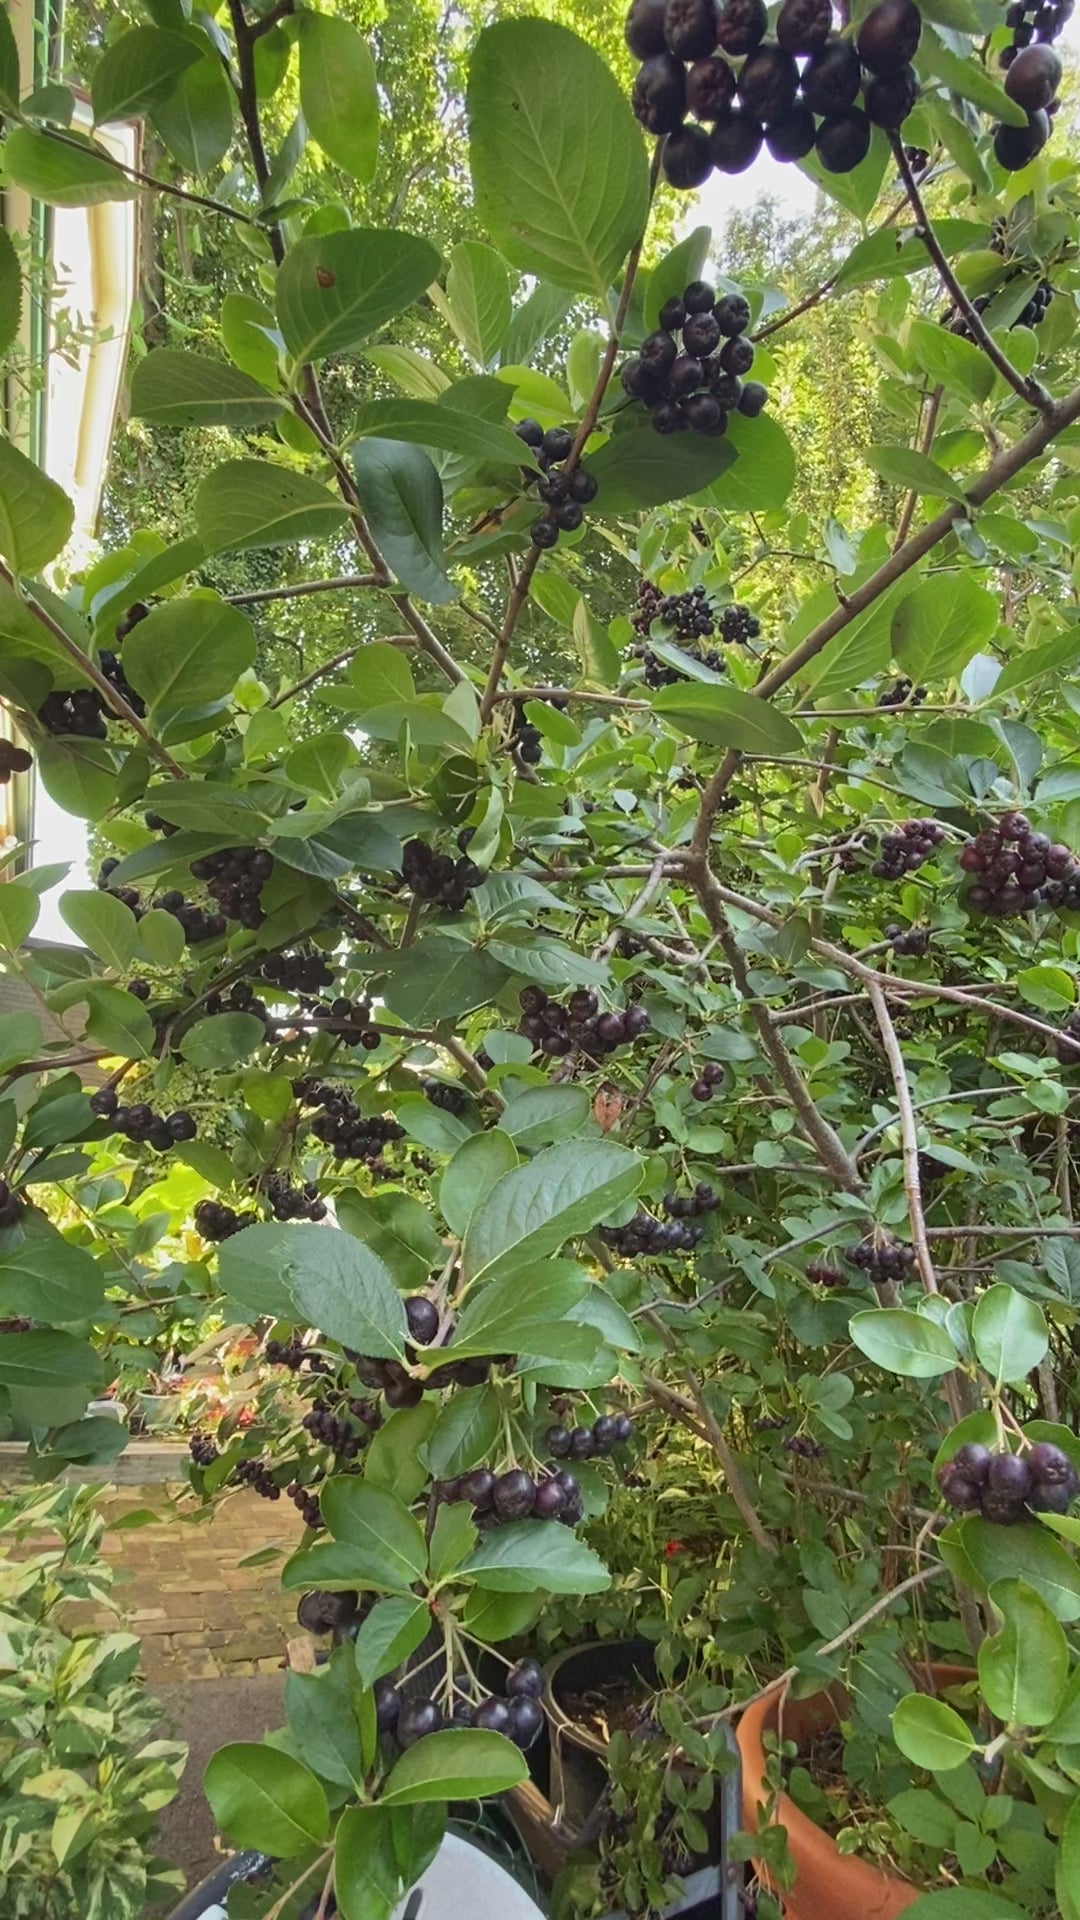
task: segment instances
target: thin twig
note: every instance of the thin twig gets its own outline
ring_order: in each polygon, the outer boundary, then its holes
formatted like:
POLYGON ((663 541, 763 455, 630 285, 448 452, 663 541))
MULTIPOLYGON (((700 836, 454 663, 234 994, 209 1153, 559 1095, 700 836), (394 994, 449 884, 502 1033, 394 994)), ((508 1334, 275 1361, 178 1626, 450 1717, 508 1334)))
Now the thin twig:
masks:
MULTIPOLYGON (((777 1554, 777 1547, 760 1520, 731 1449, 705 1397, 702 1385, 691 1368, 680 1361, 682 1376, 697 1412, 699 1422, 724 1476, 729 1491, 751 1535, 760 1548, 769 1555, 777 1554)), ((650 1309, 641 1316, 659 1336, 668 1352, 676 1351, 678 1344, 660 1316, 650 1309)), ((679 1416, 685 1418, 685 1410, 679 1416)))
POLYGON ((85 158, 89 151, 94 157, 135 181, 169 197, 221 214, 261 231, 266 231, 259 221, 241 210, 228 204, 159 179, 124 161, 97 145, 89 148, 81 141, 68 136, 59 128, 42 126, 37 130, 56 144, 73 149, 85 158))
POLYGON ((346 575, 323 580, 308 581, 225 596, 230 604, 245 607, 271 602, 288 601, 332 591, 355 589, 372 589, 381 587, 384 583, 376 573, 346 575))
POLYGON ((904 1183, 912 1242, 923 1287, 927 1293, 937 1294, 939 1289, 931 1253, 926 1237, 926 1225, 922 1200, 917 1132, 906 1069, 899 1041, 886 999, 877 981, 868 984, 868 993, 875 1016, 893 1083, 900 1126, 904 1183))
MULTIPOLYGON (((931 451, 945 388, 939 384, 930 395, 928 404, 920 419, 920 425, 916 437, 916 450, 928 457, 931 451)), ((907 539, 919 496, 916 489, 911 488, 906 495, 898 522, 897 531, 893 544, 893 551, 899 550, 907 539)))

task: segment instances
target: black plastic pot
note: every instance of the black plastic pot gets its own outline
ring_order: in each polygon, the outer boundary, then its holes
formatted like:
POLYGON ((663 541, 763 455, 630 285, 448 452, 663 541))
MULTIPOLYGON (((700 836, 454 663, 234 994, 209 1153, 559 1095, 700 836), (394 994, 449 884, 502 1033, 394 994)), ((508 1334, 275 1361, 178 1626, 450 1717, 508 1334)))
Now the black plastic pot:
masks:
MULTIPOLYGON (((588 1690, 639 1676, 646 1691, 660 1685, 653 1643, 643 1639, 590 1643, 557 1656, 546 1665, 544 1703, 549 1721, 551 1749, 549 1798, 560 1816, 578 1831, 591 1827, 607 1785, 606 1742, 568 1715, 563 1702, 588 1690)), ((708 1854, 697 1858, 685 1879, 682 1899, 666 1911, 663 1920, 742 1920, 742 1867, 727 1859, 729 1837, 741 1828, 741 1780, 735 1736, 726 1728, 729 1747, 736 1763, 730 1773, 717 1780, 712 1809, 704 1818, 710 1837, 708 1854)), ((627 1920, 623 1914, 608 1915, 608 1920, 627 1920)), ((688 1776, 696 1771, 686 1762, 688 1776)))
POLYGON ((271 1870, 273 1862, 259 1852, 248 1851, 231 1855, 210 1875, 185 1895, 181 1902, 168 1916, 168 1920, 209 1920, 209 1916, 225 1910, 230 1889, 239 1882, 254 1880, 271 1870))

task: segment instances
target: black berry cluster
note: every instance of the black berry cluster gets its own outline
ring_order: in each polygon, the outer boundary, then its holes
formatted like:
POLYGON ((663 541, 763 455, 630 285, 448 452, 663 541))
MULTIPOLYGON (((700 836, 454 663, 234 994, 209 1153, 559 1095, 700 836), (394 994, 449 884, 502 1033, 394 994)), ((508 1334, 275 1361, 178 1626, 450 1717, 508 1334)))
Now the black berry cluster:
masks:
POLYGON ((871 872, 877 877, 889 880, 897 880, 918 870, 945 839, 945 829, 934 821, 920 820, 905 821, 897 830, 883 835, 880 842, 878 859, 872 865, 871 872))
POLYGON ((275 1171, 266 1176, 261 1185, 261 1192, 269 1206, 274 1219, 283 1222, 303 1220, 317 1222, 327 1218, 327 1207, 314 1183, 308 1182, 301 1186, 294 1186, 285 1174, 275 1171))
POLYGON ((876 704, 879 708, 886 709, 904 706, 915 707, 923 703, 927 697, 928 689, 922 686, 916 687, 910 678, 903 677, 896 680, 878 696, 876 704))
POLYGON ((808 1262, 806 1269, 807 1278, 816 1284, 831 1290, 845 1287, 848 1283, 842 1271, 829 1261, 808 1262))
POLYGON ((159 1152, 165 1152, 175 1145, 195 1139, 198 1131, 196 1119, 188 1110, 180 1109, 166 1115, 156 1113, 146 1101, 123 1106, 115 1089, 104 1086, 90 1096, 91 1111, 98 1117, 110 1122, 114 1130, 135 1144, 148 1144, 159 1152))
POLYGON ((422 840, 414 838, 404 844, 402 860, 402 880, 417 899, 430 902, 451 911, 459 911, 466 905, 470 892, 482 884, 485 878, 484 871, 463 854, 456 860, 449 855, 437 854, 422 840))
POLYGON ((422 1091, 429 1102, 438 1109, 459 1117, 465 1109, 469 1096, 464 1088, 455 1084, 438 1080, 432 1077, 425 1077, 421 1083, 422 1091))
POLYGON ((716 617, 705 587, 699 586, 679 594, 665 594, 649 580, 643 577, 637 582, 637 606, 630 623, 638 634, 647 639, 654 619, 673 629, 674 637, 681 641, 710 638, 716 630, 716 617))
POLYGON ((929 165, 931 156, 928 150, 912 146, 904 146, 903 151, 905 161, 912 173, 917 177, 925 172, 929 165))
MULTIPOLYGON (((37 712, 37 718, 46 732, 55 737, 69 736, 105 740, 108 736, 107 719, 116 717, 96 686, 65 691, 55 690, 48 694, 37 712)), ((146 710, 145 703, 132 689, 125 678, 118 654, 105 649, 98 655, 98 665, 104 677, 138 717, 144 717, 146 710)))
POLYGON ((662 1220, 644 1211, 638 1211, 626 1225, 616 1228, 605 1228, 601 1230, 603 1240, 624 1258, 640 1257, 692 1251, 699 1243, 705 1230, 701 1227, 688 1225, 680 1219, 662 1220))
POLYGON ((318 1492, 296 1480, 292 1480, 286 1488, 287 1496, 296 1507, 308 1529, 313 1532, 322 1531, 324 1526, 318 1492))
POLYGON ((224 1203, 207 1199, 197 1203, 194 1214, 194 1224, 202 1239, 208 1242, 219 1243, 248 1227, 259 1223, 259 1216, 254 1211, 240 1214, 224 1203))
POLYGON ((986 1520, 1003 1526, 1024 1522, 1029 1511, 1065 1514, 1080 1488, 1080 1474, 1063 1450, 1049 1442, 1039 1442, 1016 1454, 1004 1450, 993 1452, 979 1443, 967 1443, 937 1471, 937 1480, 942 1496, 953 1509, 966 1512, 979 1511, 986 1520))
POLYGON ((201 1468, 207 1468, 213 1465, 220 1456, 219 1448, 211 1437, 205 1433, 196 1432, 192 1437, 189 1444, 189 1453, 194 1463, 201 1468))
MULTIPOLYGON (((514 430, 523 443, 535 451, 542 472, 536 488, 546 510, 533 524, 530 534, 533 545, 547 551, 557 544, 561 532, 574 532, 582 525, 585 507, 596 498, 599 488, 594 475, 585 467, 580 465, 568 474, 563 465, 571 453, 576 435, 569 427, 557 427, 544 430, 536 420, 526 419, 517 424, 514 430)), ((535 478, 530 467, 524 470, 530 482, 535 478)))
POLYGON ((765 41, 769 15, 762 0, 633 0, 625 28, 630 50, 643 62, 632 89, 634 112, 649 132, 664 136, 663 169, 671 185, 688 190, 699 188, 715 168, 732 175, 748 169, 764 143, 776 161, 798 161, 815 149, 824 169, 838 173, 850 171, 868 154, 873 124, 894 132, 904 123, 917 101, 918 81, 911 63, 921 36, 921 19, 913 0, 880 0, 863 21, 853 43, 834 33, 831 0, 784 0, 775 23, 776 41, 765 41))
POLYGON ((336 1456, 345 1460, 355 1459, 367 1443, 368 1431, 363 1425, 358 1429, 342 1410, 336 1411, 324 1402, 319 1402, 306 1413, 301 1422, 303 1429, 318 1443, 326 1447, 336 1456))
POLYGON ((478 1519, 497 1525, 526 1519, 557 1520, 570 1527, 581 1521, 584 1512, 579 1485, 573 1474, 560 1468, 556 1462, 536 1476, 522 1468, 515 1467, 498 1474, 480 1466, 437 1485, 437 1498, 448 1504, 463 1502, 471 1505, 478 1519))
POLYGON ((360 1612, 360 1594, 355 1591, 338 1591, 313 1590, 305 1594, 297 1605, 297 1623, 307 1631, 319 1637, 334 1633, 347 1632, 356 1622, 360 1612))
POLYGON ((267 982, 301 998, 314 998, 333 985, 336 977, 335 972, 322 953, 316 950, 299 950, 291 952, 277 952, 268 956, 261 968, 263 977, 267 982))
POLYGON ((405 1702, 398 1688, 388 1678, 376 1681, 374 1691, 378 1732, 393 1737, 399 1746, 407 1749, 422 1739, 449 1726, 480 1728, 504 1734, 525 1751, 533 1745, 545 1722, 540 1698, 543 1688, 543 1672, 535 1661, 524 1660, 508 1672, 506 1684, 507 1697, 486 1696, 475 1702, 462 1692, 454 1699, 449 1720, 441 1703, 431 1698, 405 1702))
MULTIPOLYGON (((1034 329, 1041 323, 1054 297, 1054 290, 1050 282, 1044 279, 1039 282, 1022 311, 1010 324, 1010 328, 1020 326, 1034 329)), ((967 316, 950 307, 941 315, 941 323, 956 335, 969 339, 974 338, 967 316)), ((997 296, 996 292, 977 296, 971 304, 977 314, 983 315, 997 296)), ((1007 275, 999 292, 1003 291, 1017 274, 1007 275)))
POLYGON ((254 930, 262 925, 265 915, 260 903, 261 890, 274 871, 274 858, 268 850, 248 846, 225 850, 201 857, 191 863, 192 876, 205 883, 209 894, 227 920, 237 921, 244 928, 254 930))
POLYGON ((691 1097, 699 1103, 705 1103, 712 1098, 717 1086, 723 1081, 724 1073, 723 1066, 715 1062, 708 1062, 703 1067, 699 1076, 692 1084, 690 1089, 691 1097))
POLYGON ((808 1435, 796 1433, 785 1438, 782 1444, 784 1449, 796 1457, 807 1459, 819 1459, 826 1456, 827 1448, 808 1435))
POLYGON ((667 1193, 663 1196, 662 1210, 669 1219, 686 1219, 699 1218, 718 1209, 721 1203, 713 1187, 708 1182, 699 1182, 690 1194, 667 1193))
POLYGON ((18 1225, 25 1210, 25 1203, 11 1188, 7 1181, 0 1179, 0 1229, 8 1229, 18 1225))
MULTIPOLYGON (((651 689, 682 683, 691 677, 666 662, 649 645, 637 644, 627 648, 628 657, 641 659, 645 684, 651 689)), ((724 672, 726 664, 723 655, 716 649, 703 650, 691 643, 683 643, 683 650, 703 665, 715 672, 724 672)))
POLYGON ((865 1273, 876 1287, 903 1281, 916 1261, 914 1251, 909 1245, 892 1241, 883 1241, 867 1238, 845 1252, 844 1257, 854 1266, 865 1273))
POLYGON ((1073 12, 1073 0, 1058 0, 1057 4, 1026 5, 1024 0, 1015 0, 1006 13, 1006 23, 1012 31, 1012 41, 1002 52, 999 63, 1006 69, 1005 92, 1027 115, 1027 126, 1018 127, 1000 123, 994 133, 994 157, 1006 171, 1017 171, 1030 163, 1046 146, 1059 102, 1057 97, 1063 71, 1061 59, 1050 43, 1073 12))
POLYGON ((374 1161, 379 1159, 385 1146, 404 1137, 404 1129, 396 1122, 383 1116, 362 1114, 349 1093, 343 1088, 305 1079, 293 1083, 294 1094, 306 1105, 320 1109, 318 1116, 311 1124, 312 1131, 319 1140, 329 1147, 338 1161, 350 1159, 374 1161))
POLYGON ((246 1486, 263 1498, 273 1501, 280 1501, 282 1489, 275 1480, 271 1469, 261 1460, 253 1458, 239 1461, 233 1471, 233 1478, 238 1484, 246 1486))
POLYGON ((523 703, 515 703, 511 740, 512 749, 523 764, 527 766, 539 765, 543 751, 543 736, 539 728, 528 721, 525 715, 523 703))
POLYGON ((0 785, 5 785, 9 783, 13 774, 21 774, 30 771, 33 764, 32 755, 25 749, 5 738, 0 738, 0 785))
POLYGON ((1027 304, 1013 325, 1031 328, 1037 327, 1043 319, 1054 297, 1054 289, 1050 282, 1044 279, 1038 283, 1027 304))
POLYGON ((264 1349, 264 1358, 267 1364, 281 1366, 298 1373, 309 1362, 311 1371, 325 1371, 326 1364, 323 1358, 307 1347, 299 1336, 293 1336, 289 1341, 267 1340, 264 1349))
POLYGON ((556 1425, 548 1429, 545 1435, 545 1446, 555 1459, 586 1460, 611 1454, 616 1447, 628 1444, 635 1434, 634 1422, 629 1415, 624 1413, 615 1415, 602 1415, 589 1426, 568 1427, 556 1425))
POLYGON ((184 932, 186 944, 197 945, 209 940, 223 938, 227 931, 227 923, 224 914, 209 913, 198 903, 187 900, 180 890, 173 889, 154 899, 153 906, 170 914, 179 922, 184 932))
POLYGON ((923 958, 928 950, 931 937, 929 930, 921 928, 902 929, 898 924, 890 924, 884 929, 885 937, 890 943, 893 954, 898 957, 923 958))
POLYGON ((1080 862, 1068 847, 1034 831, 1025 815, 1014 810, 1002 816, 995 828, 983 830, 961 848, 959 859, 962 870, 976 876, 966 895, 966 904, 971 911, 996 917, 1008 917, 1043 906, 1072 908, 1080 896, 1080 862))
POLYGON ((717 623, 721 639, 726 643, 747 645, 759 637, 762 630, 760 620, 750 607, 742 603, 734 602, 723 606, 717 613, 717 623))
POLYGON ((760 415, 768 399, 767 389, 757 381, 743 381, 754 361, 754 347, 745 332, 751 317, 750 305, 741 294, 719 294, 705 282, 693 282, 681 296, 668 301, 659 314, 659 327, 645 338, 636 354, 624 363, 620 377, 626 395, 646 408, 657 433, 670 434, 686 429, 713 437, 723 436, 734 410, 750 418, 760 415))
POLYGON ((273 1032, 273 1022, 265 1002, 255 996, 253 989, 247 981, 236 981, 226 992, 214 991, 208 994, 203 1003, 203 1012, 208 1015, 215 1015, 225 1012, 247 1012, 263 1020, 269 1032, 273 1032))
POLYGON ((1056 1052, 1059 1063, 1064 1066, 1073 1066, 1080 1065, 1080 1007, 1071 1013, 1063 1025, 1056 1046, 1056 1052))
POLYGON ((631 1044, 649 1029, 650 1017, 644 1008, 633 1004, 621 1012, 600 1012, 598 998, 591 989, 576 989, 565 1004, 551 998, 536 984, 522 989, 519 998, 522 1015, 518 1031, 533 1041, 538 1051, 550 1057, 564 1057, 576 1050, 595 1059, 610 1055, 623 1046, 631 1044))
POLYGON ((321 1008, 321 1017, 347 1046, 360 1047, 366 1051, 374 1051, 380 1046, 382 1035, 372 1023, 373 1005, 368 998, 352 1001, 342 995, 321 1008))

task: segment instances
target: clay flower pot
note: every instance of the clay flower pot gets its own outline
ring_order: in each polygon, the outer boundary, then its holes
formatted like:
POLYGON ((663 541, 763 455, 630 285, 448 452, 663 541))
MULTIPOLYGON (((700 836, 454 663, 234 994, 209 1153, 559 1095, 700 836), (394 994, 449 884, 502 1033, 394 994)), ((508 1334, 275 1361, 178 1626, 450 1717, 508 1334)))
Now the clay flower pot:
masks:
MULTIPOLYGON (((785 1920, 895 1920, 928 1890, 889 1874, 862 1858, 841 1855, 833 1839, 802 1812, 786 1794, 782 1794, 774 1817, 785 1829, 798 1872, 792 1892, 784 1895, 785 1920)), ((749 1832, 757 1827, 759 1806, 768 1799, 764 1735, 777 1732, 782 1692, 780 1688, 748 1708, 737 1724, 737 1739, 742 1762, 743 1822, 749 1832)), ((783 1713, 783 1736, 801 1743, 815 1732, 837 1725, 844 1706, 843 1688, 835 1688, 806 1699, 786 1701, 783 1713)), ((937 1665, 926 1668, 926 1691, 935 1691, 971 1678, 970 1669, 937 1665)))

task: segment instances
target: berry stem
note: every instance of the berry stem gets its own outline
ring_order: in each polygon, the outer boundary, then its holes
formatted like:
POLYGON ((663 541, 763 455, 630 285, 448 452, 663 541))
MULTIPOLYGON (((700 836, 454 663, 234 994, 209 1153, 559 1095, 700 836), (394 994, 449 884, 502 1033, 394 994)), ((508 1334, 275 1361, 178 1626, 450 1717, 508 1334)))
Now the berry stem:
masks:
MULTIPOLYGON (((919 424, 915 438, 915 449, 925 456, 930 456, 945 389, 939 384, 929 395, 921 407, 919 424)), ((915 489, 911 489, 905 497, 893 543, 893 553, 902 548, 909 534, 919 495, 915 489)))
MULTIPOLYGON (((912 1242, 923 1287, 927 1293, 936 1294, 940 1291, 926 1234, 919 1167, 919 1151, 916 1123, 902 1050, 885 996, 877 982, 868 983, 868 994, 878 1027, 893 1083, 901 1134, 903 1173, 912 1242)), ((958 1420, 962 1415, 956 1410, 953 1418, 958 1420)))
MULTIPOLYGON (((102 147, 94 145, 94 158, 103 162, 128 178, 161 194, 217 213, 261 232, 265 231, 262 223, 240 209, 224 202, 166 182, 120 159, 102 147)), ((35 129, 56 144, 73 149, 85 158, 86 148, 82 141, 71 138, 58 128, 41 124, 35 129)))
POLYGON ((888 135, 899 174, 917 223, 917 230, 937 270, 940 279, 952 302, 966 322, 974 341, 1017 395, 1046 419, 1052 416, 1055 404, 1046 389, 1034 378, 1020 373, 1000 348, 958 281, 941 247, 924 204, 900 136, 894 132, 888 135))
MULTIPOLYGON (((633 292, 660 170, 663 141, 658 140, 654 150, 650 176, 649 195, 643 231, 628 257, 621 294, 595 385, 577 430, 573 445, 562 469, 569 479, 578 468, 585 445, 596 426, 602 404, 612 377, 633 292)), ((490 722, 515 630, 528 597, 530 584, 541 556, 541 549, 534 545, 517 570, 493 653, 480 707, 481 726, 490 722)))

